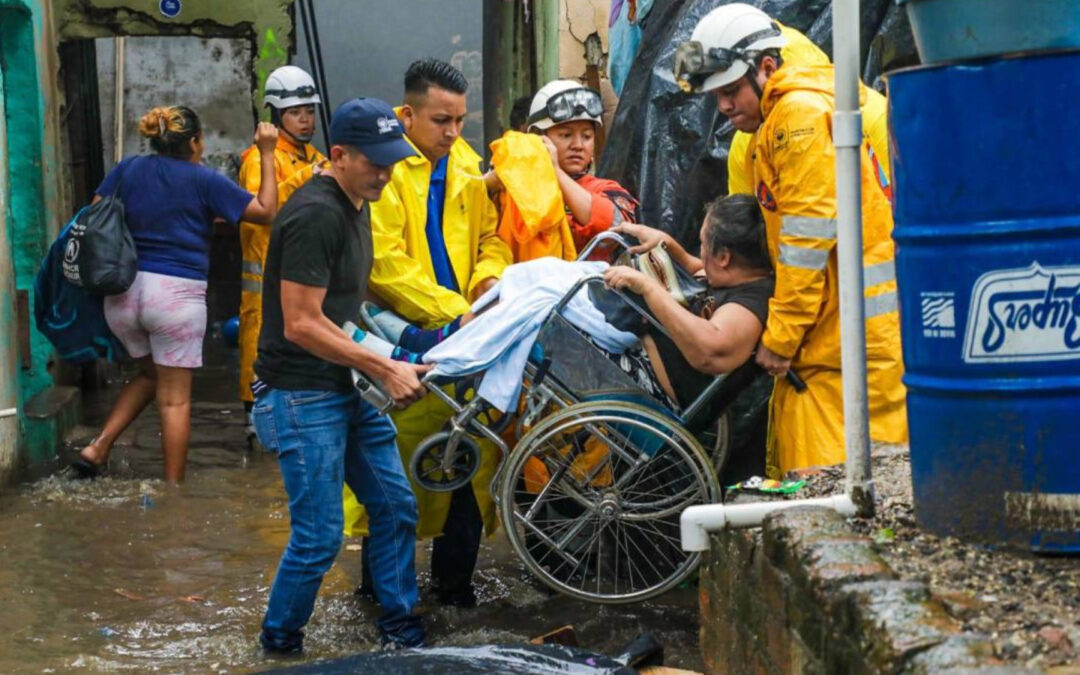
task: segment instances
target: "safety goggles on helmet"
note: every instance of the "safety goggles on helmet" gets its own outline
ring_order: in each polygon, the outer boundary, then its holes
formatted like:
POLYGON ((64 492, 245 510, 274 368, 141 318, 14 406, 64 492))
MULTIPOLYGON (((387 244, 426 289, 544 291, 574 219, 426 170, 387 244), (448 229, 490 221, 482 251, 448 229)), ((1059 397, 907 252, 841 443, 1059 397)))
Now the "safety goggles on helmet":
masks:
POLYGON ((599 93, 587 88, 580 88, 564 91, 556 94, 549 98, 544 108, 532 114, 527 123, 532 124, 545 119, 549 119, 556 124, 567 121, 584 113, 593 118, 599 119, 603 112, 603 103, 599 93))
POLYGON ((710 75, 728 70, 737 62, 746 63, 750 68, 754 68, 754 53, 745 49, 745 47, 765 38, 780 36, 782 32, 774 22, 770 27, 753 33, 736 42, 731 48, 716 47, 707 49, 698 41, 685 41, 676 48, 674 74, 679 87, 686 93, 698 90, 710 75))
POLYGON ((316 96, 317 90, 314 86, 308 85, 304 85, 293 89, 266 89, 264 93, 267 96, 276 96, 282 99, 293 98, 310 98, 316 96))

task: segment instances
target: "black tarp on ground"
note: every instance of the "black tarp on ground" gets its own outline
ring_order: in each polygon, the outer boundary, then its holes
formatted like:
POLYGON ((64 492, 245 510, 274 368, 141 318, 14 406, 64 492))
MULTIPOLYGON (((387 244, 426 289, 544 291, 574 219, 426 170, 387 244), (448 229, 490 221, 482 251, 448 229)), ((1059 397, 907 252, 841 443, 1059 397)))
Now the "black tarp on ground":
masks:
MULTIPOLYGON (((633 64, 610 130, 597 175, 616 180, 641 199, 643 222, 670 232, 682 243, 695 250, 704 204, 727 191, 726 161, 733 128, 717 111, 712 95, 686 95, 676 86, 672 71, 675 46, 688 38, 699 19, 728 0, 657 0, 643 25, 642 48, 633 64)), ((893 0, 862 0, 860 38, 864 81, 881 88, 880 74, 888 70, 918 63, 913 37, 903 8, 893 4, 893 0)), ((800 30, 830 55, 832 44, 832 0, 747 0, 782 23, 800 30)))
POLYGON ((633 675, 637 670, 622 664, 613 658, 572 647, 551 644, 547 645, 495 645, 475 647, 443 647, 395 652, 376 652, 270 671, 280 675, 337 675, 378 673, 382 675, 442 675, 448 673, 459 675, 491 675, 495 673, 513 675, 633 675))

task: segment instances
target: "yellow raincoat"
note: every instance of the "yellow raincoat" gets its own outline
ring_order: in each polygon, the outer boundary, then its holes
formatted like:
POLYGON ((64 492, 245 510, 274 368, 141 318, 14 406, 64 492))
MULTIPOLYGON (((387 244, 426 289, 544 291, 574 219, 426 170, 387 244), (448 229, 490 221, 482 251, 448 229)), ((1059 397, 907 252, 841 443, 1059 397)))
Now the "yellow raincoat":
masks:
MULTIPOLYGON (((785 380, 777 380, 770 411, 769 466, 770 476, 800 467, 842 463, 845 457, 842 408, 837 255, 836 251, 835 152, 831 134, 834 104, 832 67, 797 68, 784 66, 768 79, 762 97, 763 126, 758 130, 755 163, 756 193, 765 215, 767 244, 776 270, 776 288, 761 342, 773 352, 792 359, 792 368, 807 382, 807 391, 798 394, 785 380)), ((907 434, 894 262, 891 208, 864 143, 862 169, 863 252, 871 438, 887 442, 906 442, 907 434)))
POLYGON ((551 161, 551 156, 538 135, 511 131, 491 143, 492 161, 496 174, 504 187, 501 197, 499 236, 511 250, 514 262, 522 262, 550 256, 570 261, 576 259, 576 250, 557 176, 551 161))
MULTIPOLYGON (((868 142, 876 168, 880 171, 879 182, 889 195, 889 162, 887 116, 887 103, 885 97, 871 89, 866 89, 866 98, 862 105, 864 139, 868 142)), ((754 194, 753 171, 753 134, 739 131, 735 133, 729 149, 728 164, 728 194, 754 194)), ((827 55, 800 32, 790 27, 781 26, 781 30, 789 43, 780 51, 785 67, 806 67, 831 65, 827 55)))
MULTIPOLYGON (((254 376, 253 367, 262 320, 262 285, 263 271, 271 230, 271 226, 240 222, 242 265, 239 344, 240 352, 240 398, 248 403, 254 400, 249 386, 254 376)), ((283 205, 288 198, 311 174, 312 166, 325 159, 311 143, 299 148, 281 133, 275 149, 275 172, 278 185, 278 206, 283 205), (292 180, 299 174, 303 176, 303 180, 292 180)), ((257 147, 252 144, 242 155, 239 182, 242 187, 256 196, 261 183, 260 169, 261 155, 257 147)))
MULTIPOLYGON (((442 326, 470 310, 470 301, 479 283, 489 278, 500 278, 512 255, 497 233, 497 211, 488 196, 479 168, 480 158, 460 137, 452 146, 448 161, 442 229, 446 247, 461 293, 444 288, 436 282, 425 232, 431 164, 422 154, 398 162, 379 200, 370 204, 375 259, 368 287, 383 303, 407 319, 427 329, 442 326)), ((406 468, 418 442, 440 429, 452 412, 435 396, 429 396, 406 409, 392 413, 403 461, 406 468)), ((488 441, 481 442, 482 462, 473 484, 479 508, 489 534, 495 530, 497 517, 488 486, 498 460, 498 453, 488 441)), ((424 538, 441 534, 452 494, 429 492, 414 485, 420 516, 418 535, 424 538)), ((367 531, 362 509, 346 488, 345 501, 346 534, 352 536, 367 531)))

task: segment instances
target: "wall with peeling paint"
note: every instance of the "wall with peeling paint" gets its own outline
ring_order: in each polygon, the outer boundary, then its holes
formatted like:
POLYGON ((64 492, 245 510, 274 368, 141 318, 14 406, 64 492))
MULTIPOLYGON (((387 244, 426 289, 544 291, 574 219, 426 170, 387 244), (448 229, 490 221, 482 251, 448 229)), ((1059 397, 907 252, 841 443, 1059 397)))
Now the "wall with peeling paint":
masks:
MULTIPOLYGON (((253 56, 251 41, 237 38, 205 38, 193 36, 138 36, 124 39, 124 96, 122 154, 126 156, 150 152, 148 144, 138 131, 137 122, 151 107, 178 103, 191 107, 199 114, 204 130, 204 163, 219 169, 235 179, 239 168, 239 154, 251 144, 256 110, 246 96, 252 89, 251 65, 253 56)), ((115 124, 116 64, 114 39, 96 39, 96 48, 102 143, 106 170, 114 165, 116 142, 115 124)))
POLYGON ((587 70, 590 65, 594 66, 599 76, 600 90, 605 102, 605 123, 609 125, 617 104, 617 98, 607 78, 608 24, 611 0, 539 0, 543 2, 559 2, 558 42, 559 48, 559 77, 587 82, 587 70))
POLYGON ((253 106, 261 109, 262 86, 266 77, 274 68, 287 64, 293 43, 293 26, 289 10, 294 0, 180 0, 180 12, 174 19, 163 15, 159 9, 159 0, 55 0, 57 28, 61 39, 97 38, 118 36, 179 35, 252 39, 255 46, 255 56, 251 65, 253 80, 258 85, 250 92, 253 106))
POLYGON ((0 0, 0 100, 3 122, 0 126, 0 224, 4 229, 4 244, 0 246, 0 276, 4 277, 0 297, 0 413, 14 403, 19 415, 12 417, 0 416, 0 486, 8 481, 20 461, 49 458, 55 450, 56 430, 51 422, 27 419, 26 406, 52 389, 52 347, 32 326, 33 284, 41 257, 70 213, 69 181, 60 138, 60 95, 57 83, 58 60, 51 2, 39 0, 0 0))

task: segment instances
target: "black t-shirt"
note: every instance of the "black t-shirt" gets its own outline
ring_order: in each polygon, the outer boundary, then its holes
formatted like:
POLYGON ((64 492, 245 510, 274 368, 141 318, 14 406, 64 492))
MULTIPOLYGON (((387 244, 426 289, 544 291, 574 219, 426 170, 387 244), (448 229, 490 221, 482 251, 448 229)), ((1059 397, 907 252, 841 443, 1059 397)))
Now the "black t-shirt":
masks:
MULTIPOLYGON (((680 405, 687 407, 715 377, 698 371, 692 367, 672 340, 656 331, 650 331, 656 342, 659 355, 680 405)), ((769 300, 773 294, 775 281, 771 276, 728 288, 711 289, 710 294, 717 309, 726 303, 736 303, 744 307, 757 316, 764 327, 767 317, 769 300)))
POLYGON ((289 390, 329 390, 348 392, 351 386, 348 369, 316 357, 285 338, 280 288, 282 280, 328 289, 321 310, 336 326, 357 318, 365 294, 373 260, 373 253, 369 206, 365 203, 359 212, 333 177, 315 176, 296 192, 279 212, 273 223, 263 279, 263 321, 255 366, 256 375, 270 387, 289 390))

